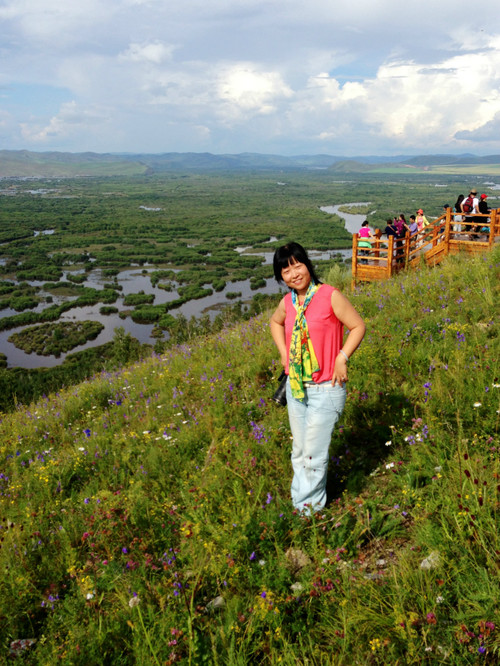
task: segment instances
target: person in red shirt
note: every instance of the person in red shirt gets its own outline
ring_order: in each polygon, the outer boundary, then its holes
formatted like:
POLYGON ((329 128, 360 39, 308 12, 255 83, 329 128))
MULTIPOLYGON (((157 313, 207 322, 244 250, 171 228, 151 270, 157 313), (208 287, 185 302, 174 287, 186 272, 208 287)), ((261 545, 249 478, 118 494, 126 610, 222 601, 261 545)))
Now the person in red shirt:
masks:
POLYGON ((291 489, 292 502, 297 509, 307 514, 322 509, 326 503, 326 487, 329 445, 334 427, 343 410, 346 398, 345 385, 348 379, 347 364, 350 357, 358 347, 365 335, 365 324, 348 299, 337 289, 320 281, 304 248, 299 243, 289 243, 276 250, 273 261, 274 274, 277 281, 286 284, 290 291, 280 302, 270 321, 270 330, 288 379, 286 389, 288 414, 293 440, 292 455, 293 479, 291 489), (350 331, 344 341, 344 325, 350 331))

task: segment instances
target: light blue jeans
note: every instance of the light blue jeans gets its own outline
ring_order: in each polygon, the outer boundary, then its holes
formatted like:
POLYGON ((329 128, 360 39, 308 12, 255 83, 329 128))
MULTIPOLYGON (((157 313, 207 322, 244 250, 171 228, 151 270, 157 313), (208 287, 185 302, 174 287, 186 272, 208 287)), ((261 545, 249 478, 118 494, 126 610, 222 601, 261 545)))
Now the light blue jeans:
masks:
POLYGON ((332 385, 331 380, 320 384, 308 383, 304 385, 306 395, 303 402, 297 400, 292 397, 289 381, 286 385, 288 413, 293 442, 291 459, 293 471, 293 477, 291 489, 292 502, 295 507, 306 514, 323 509, 326 503, 326 485, 330 443, 334 428, 344 408, 346 397, 345 385, 332 385))

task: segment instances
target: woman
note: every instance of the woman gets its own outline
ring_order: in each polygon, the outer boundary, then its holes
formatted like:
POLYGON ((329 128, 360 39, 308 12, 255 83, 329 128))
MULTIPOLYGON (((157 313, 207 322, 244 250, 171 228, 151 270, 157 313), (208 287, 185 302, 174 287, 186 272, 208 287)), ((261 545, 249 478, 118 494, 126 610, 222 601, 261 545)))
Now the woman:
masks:
POLYGON ((417 225, 419 231, 423 231, 425 227, 426 227, 430 224, 429 223, 423 212, 422 208, 417 211, 416 219, 417 225))
POLYGON ((400 214, 399 217, 395 223, 396 235, 397 240, 396 243, 396 258, 398 263, 404 262, 403 244, 403 240, 406 234, 406 219, 404 214, 400 214))
MULTIPOLYGON (((369 225, 368 220, 364 220, 358 234, 359 238, 358 243, 358 248, 360 248, 359 254, 362 256, 366 256, 370 254, 370 250, 372 246, 372 242, 376 240, 371 231, 368 225, 369 225)), ((367 259, 360 259, 360 263, 366 264, 368 263, 367 259)))
POLYGON ((417 245, 417 247, 421 247, 424 243, 425 227, 429 226, 429 222, 423 213, 423 209, 418 209, 416 216, 416 221, 419 234, 417 245))
POLYGON ((461 193, 458 197, 454 207, 455 214, 454 215, 454 220, 453 231, 457 233, 456 238, 459 238, 461 230, 462 214, 461 216, 462 210, 462 203, 465 197, 461 193))
POLYGON ((406 219, 404 214, 400 214, 398 219, 395 223, 395 226, 398 238, 404 238, 406 233, 406 219))
POLYGON ((362 341, 365 331, 364 322, 349 301, 336 289, 319 281, 304 247, 293 242, 276 249, 273 262, 275 279, 280 283, 284 282, 290 291, 280 302, 270 321, 271 333, 287 375, 287 407, 293 440, 292 455, 293 479, 291 488, 292 502, 296 508, 308 514, 323 508, 326 503, 326 487, 329 445, 334 427, 344 407, 346 396, 345 384, 348 378, 347 362, 362 341), (343 344, 343 325, 349 329, 349 334, 343 344))

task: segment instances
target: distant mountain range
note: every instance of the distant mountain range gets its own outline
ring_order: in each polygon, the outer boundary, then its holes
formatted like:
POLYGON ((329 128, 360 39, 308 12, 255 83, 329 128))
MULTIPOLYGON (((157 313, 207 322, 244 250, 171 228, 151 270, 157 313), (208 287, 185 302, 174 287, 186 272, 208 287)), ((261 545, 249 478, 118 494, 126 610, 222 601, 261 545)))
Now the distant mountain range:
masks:
POLYGON ((288 170, 302 170, 329 169, 338 173, 364 173, 375 170, 379 172, 384 169, 408 171, 407 169, 424 170, 441 166, 456 169, 463 167, 477 167, 491 165, 500 165, 500 155, 478 156, 467 154, 460 155, 382 156, 366 156, 350 157, 321 154, 313 155, 286 156, 254 153, 228 154, 196 153, 176 153, 144 154, 128 153, 118 154, 108 153, 102 154, 90 152, 80 153, 15 151, 0 150, 0 178, 27 178, 144 175, 163 172, 184 171, 288 170))

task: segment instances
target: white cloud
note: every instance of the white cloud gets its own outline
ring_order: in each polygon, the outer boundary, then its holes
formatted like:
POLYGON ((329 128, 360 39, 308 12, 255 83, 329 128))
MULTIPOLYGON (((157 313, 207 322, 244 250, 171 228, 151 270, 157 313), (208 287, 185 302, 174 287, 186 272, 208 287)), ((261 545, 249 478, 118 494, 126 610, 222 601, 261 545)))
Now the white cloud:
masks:
POLYGON ((278 100, 292 96, 292 90, 284 82, 278 72, 260 72, 251 64, 239 63, 223 68, 219 75, 216 86, 217 93, 221 100, 226 103, 224 115, 232 116, 251 111, 256 113, 269 114, 276 110, 278 100))
POLYGON ((229 0, 186 0, 167 4, 162 0, 89 0, 83 4, 46 0, 5 0, 0 8, 0 82, 5 86, 0 127, 5 147, 86 150, 184 150, 294 152, 366 153, 468 151, 490 152, 498 147, 500 105, 500 32, 494 33, 498 11, 490 0, 476 0, 473 15, 464 0, 421 1, 411 6, 395 0, 353 0, 349 3, 328 3, 323 0, 229 0), (46 91, 43 105, 36 100, 42 86, 46 91), (59 97, 50 104, 50 91, 57 89, 59 97))
POLYGON ((499 110, 491 120, 473 130, 464 130, 456 132, 455 139, 472 142, 488 142, 493 143, 500 148, 500 112, 499 110))
POLYGON ((90 124, 105 122, 107 119, 105 114, 88 108, 83 110, 79 108, 75 101, 63 104, 58 114, 50 118, 48 124, 44 126, 28 122, 20 123, 22 137, 27 141, 34 144, 45 144, 54 139, 58 140, 65 139, 72 135, 74 136, 81 130, 86 130, 90 124))

